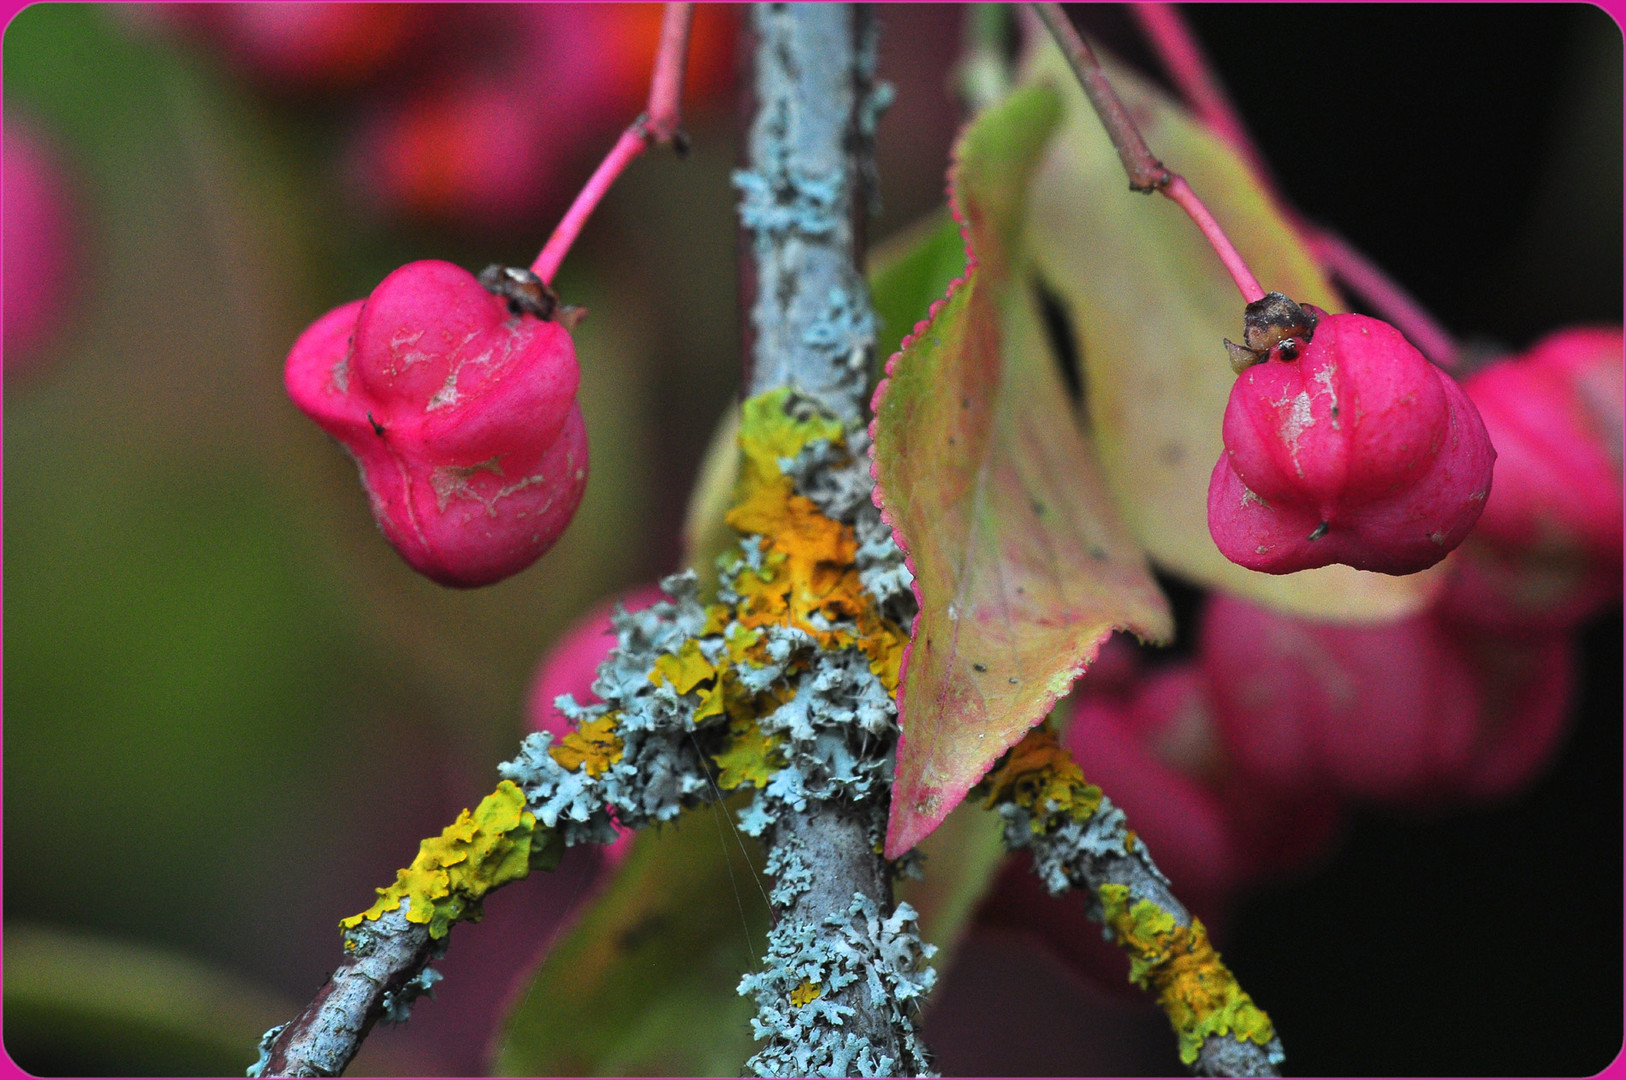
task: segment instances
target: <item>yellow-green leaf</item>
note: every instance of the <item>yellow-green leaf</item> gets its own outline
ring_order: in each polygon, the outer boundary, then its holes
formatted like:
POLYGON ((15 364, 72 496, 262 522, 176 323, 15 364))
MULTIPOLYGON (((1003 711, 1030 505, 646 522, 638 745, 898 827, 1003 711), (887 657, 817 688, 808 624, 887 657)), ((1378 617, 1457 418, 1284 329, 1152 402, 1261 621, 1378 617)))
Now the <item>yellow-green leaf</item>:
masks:
MULTIPOLYGON (((1221 452, 1221 420, 1234 377, 1221 341, 1241 338, 1243 301, 1220 263, 1185 213, 1167 199, 1129 194, 1119 158, 1057 49, 1044 37, 1028 60, 1025 82, 1062 87, 1063 118, 1045 160, 1033 177, 1024 238, 1034 264, 1067 309, 1084 371, 1088 416, 1106 481, 1129 529, 1155 562, 1191 580, 1291 612, 1316 618, 1371 621, 1397 618, 1421 608, 1436 589, 1437 572, 1398 578, 1336 566, 1284 576, 1258 574, 1232 564, 1219 553, 1207 530, 1208 481, 1221 452)), ((1116 68, 1111 78, 1154 153, 1189 180, 1265 287, 1333 311, 1346 310, 1257 178, 1234 152, 1147 84, 1116 68)))

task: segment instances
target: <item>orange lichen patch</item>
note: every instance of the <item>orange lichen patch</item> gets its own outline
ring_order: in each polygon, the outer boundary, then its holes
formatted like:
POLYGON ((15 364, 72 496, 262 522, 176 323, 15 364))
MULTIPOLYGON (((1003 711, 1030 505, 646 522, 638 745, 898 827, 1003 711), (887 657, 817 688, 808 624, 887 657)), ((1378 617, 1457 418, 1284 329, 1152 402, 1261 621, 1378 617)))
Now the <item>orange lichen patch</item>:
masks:
POLYGON ((792 990, 789 996, 790 1004, 799 1009, 822 996, 822 986, 805 979, 792 990))
POLYGON ((909 640, 909 633, 882 615, 871 605, 862 610, 857 619, 859 630, 858 646, 870 659, 870 669, 879 679, 889 694, 895 697, 897 692, 903 655, 909 640))
POLYGON ((1063 815, 1076 821, 1086 821, 1100 806, 1103 792, 1087 780, 1052 730, 1042 726, 1032 729, 1009 751, 983 781, 990 791, 984 806, 991 809, 1002 802, 1011 802, 1028 809, 1032 815, 1031 828, 1037 835, 1057 825, 1063 815))
POLYGON ((584 767, 589 777, 597 777, 621 760, 624 746, 615 730, 618 714, 612 712, 581 726, 561 739, 558 745, 549 748, 549 754, 561 767, 573 771, 584 767))
POLYGON ((1130 981, 1155 993, 1179 1038, 1181 1060, 1188 1065, 1195 1062, 1204 1040, 1211 1035, 1227 1035, 1266 1046, 1274 1036, 1273 1024, 1241 988, 1212 945, 1200 920, 1192 919, 1189 926, 1179 926, 1171 913, 1146 898, 1129 905, 1127 886, 1108 884, 1098 890, 1105 922, 1131 959, 1130 981))
POLYGON ((794 656, 774 685, 761 692, 749 691, 739 680, 738 669, 785 665, 785 655, 772 656, 766 627, 794 627, 806 633, 821 650, 859 649, 869 660, 869 667, 890 694, 895 694, 908 633, 883 616, 864 590, 856 566, 857 543, 852 528, 826 516, 811 499, 795 493, 793 482, 780 467, 815 440, 843 441, 846 435, 839 421, 818 415, 804 416, 788 389, 754 397, 745 403, 739 438, 741 464, 726 522, 756 545, 739 549, 724 560, 724 576, 738 600, 709 605, 699 636, 659 659, 649 675, 650 683, 700 697, 692 718, 697 726, 719 717, 728 717, 726 736, 712 753, 722 789, 764 784, 785 764, 778 753, 782 740, 763 735, 758 720, 794 697, 793 677, 807 668, 805 656, 794 656))
MULTIPOLYGON (((780 460, 793 457, 815 439, 840 439, 843 433, 836 421, 825 419, 798 420, 787 413, 788 390, 759 396, 746 403, 740 438, 742 466, 728 523, 743 534, 759 536, 762 555, 760 570, 739 572, 734 588, 743 598, 732 618, 748 630, 768 626, 795 626, 811 635, 824 650, 858 647, 871 659, 871 668, 891 693, 896 692, 898 670, 908 634, 880 615, 864 591, 855 564, 857 544, 852 528, 825 516, 809 498, 795 494, 791 479, 780 470, 780 460), (829 627, 831 623, 856 623, 857 631, 829 627)), ((762 643, 760 636, 729 651, 735 662, 767 660, 751 648, 762 643)))

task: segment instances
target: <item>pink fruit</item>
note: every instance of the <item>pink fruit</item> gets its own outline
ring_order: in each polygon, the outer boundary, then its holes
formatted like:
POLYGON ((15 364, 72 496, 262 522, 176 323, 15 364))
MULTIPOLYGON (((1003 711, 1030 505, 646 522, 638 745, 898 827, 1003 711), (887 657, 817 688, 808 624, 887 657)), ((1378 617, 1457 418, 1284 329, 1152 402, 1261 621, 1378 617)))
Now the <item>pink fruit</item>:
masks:
POLYGON ((162 16, 191 27, 213 41, 226 56, 250 77, 271 88, 292 93, 329 92, 354 88, 372 80, 395 63, 422 37, 434 10, 423 5, 399 3, 338 3, 285 0, 275 3, 203 3, 157 7, 162 16))
POLYGON ((552 546, 571 520, 585 485, 587 461, 585 428, 575 399, 579 375, 572 342, 566 328, 488 290, 476 277, 449 263, 421 260, 389 274, 366 301, 349 303, 316 321, 293 346, 285 370, 285 384, 294 402, 347 448, 356 461, 380 529, 411 566, 440 583, 460 587, 489 584, 522 570, 552 546))
POLYGON ((1551 762, 1562 745, 1569 726, 1578 678, 1576 647, 1569 632, 1557 632, 1537 638, 1509 638, 1494 633, 1464 634, 1470 663, 1481 687, 1485 708, 1478 726, 1473 755, 1454 781, 1455 792, 1460 798, 1483 801, 1510 796, 1534 780, 1551 762))
POLYGON ((566 198, 573 164, 581 148, 560 138, 559 121, 528 94, 519 93, 493 77, 470 75, 454 81, 434 84, 411 95, 387 99, 359 121, 347 157, 347 169, 355 193, 368 210, 395 216, 451 220, 491 230, 511 231, 516 223, 538 218, 543 207, 566 198))
MULTIPOLYGON (((554 705, 558 697, 569 694, 578 704, 587 705, 600 701, 591 689, 599 666, 617 642, 611 617, 618 606, 634 612, 664 599, 664 593, 656 585, 644 585, 598 605, 571 625, 541 662, 533 678, 527 701, 527 716, 530 729, 552 733, 555 743, 574 729, 574 725, 554 705)), ((628 830, 617 840, 603 849, 611 866, 619 864, 630 849, 634 834, 628 830)))
MULTIPOLYGON (((1336 563, 1392 574, 1408 574, 1435 564, 1462 541, 1479 517, 1489 491, 1495 453, 1476 410, 1461 389, 1385 323, 1361 315, 1330 315, 1292 305, 1304 320, 1295 333, 1272 333, 1260 340, 1262 361, 1243 368, 1231 391, 1223 424, 1224 451, 1213 472, 1208 501, 1210 532, 1223 555, 1244 567, 1270 573, 1286 573, 1336 563)), ((1260 339, 1250 324, 1250 346, 1260 339)))
POLYGON ((1224 594, 1213 594, 1205 612, 1198 639, 1200 663, 1212 687, 1217 724, 1233 765, 1259 782, 1288 793, 1327 792, 1391 803, 1427 803, 1452 794, 1475 758, 1485 706, 1483 690, 1465 649, 1427 615, 1375 627, 1313 623, 1280 615, 1224 594))
POLYGON ((1623 333, 1617 328, 1573 328, 1545 338, 1525 354, 1482 369, 1465 381, 1464 388, 1479 410, 1498 452, 1496 488, 1474 533, 1463 547, 1444 604, 1454 618, 1502 633, 1542 634, 1574 625, 1621 598, 1623 333))
POLYGON ((28 367, 35 353, 63 323, 74 289, 73 275, 76 261, 75 210, 61 163, 34 129, 17 118, 8 116, 4 129, 3 199, 4 203, 4 365, 7 376, 28 367))

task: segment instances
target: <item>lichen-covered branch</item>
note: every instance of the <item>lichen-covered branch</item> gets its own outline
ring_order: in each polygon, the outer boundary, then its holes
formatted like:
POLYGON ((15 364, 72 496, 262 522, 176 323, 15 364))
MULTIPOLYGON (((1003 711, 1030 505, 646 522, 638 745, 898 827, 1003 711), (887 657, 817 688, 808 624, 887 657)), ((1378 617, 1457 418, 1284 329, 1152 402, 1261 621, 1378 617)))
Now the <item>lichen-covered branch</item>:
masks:
POLYGON ((533 867, 552 869, 562 849, 556 830, 538 826, 519 788, 505 780, 471 812, 466 810, 438 837, 424 840, 412 865, 398 872, 395 884, 380 890, 372 908, 341 921, 345 959, 298 1017, 267 1032, 260 1043, 260 1059, 247 1071, 249 1076, 336 1076, 343 1073, 376 1020, 406 1021, 413 1001, 441 978, 427 963, 444 951, 447 935, 453 923, 479 919, 481 899, 492 889, 526 876, 533 867))
POLYGON ((754 7, 756 112, 748 134, 747 167, 735 173, 741 222, 751 246, 745 273, 751 344, 747 354, 746 393, 752 395, 782 387, 794 387, 850 426, 864 419, 875 322, 859 262, 863 224, 874 189, 872 143, 876 122, 890 99, 889 88, 874 86, 874 22, 868 10, 848 4, 759 4, 754 7))
POLYGON ((1285 1055, 1268 1016, 1251 1001, 1209 942, 1205 928, 1178 899, 1123 815, 1082 773, 1051 732, 1041 727, 1030 732, 986 778, 987 804, 1006 818, 1005 837, 1009 849, 1031 851, 1034 871, 1054 895, 1074 888, 1086 890, 1089 914, 1102 924, 1131 958, 1130 979, 1156 996, 1176 1032, 1181 1060, 1198 1076, 1276 1076, 1285 1055))
POLYGON ((736 174, 741 221, 750 243, 748 399, 742 430, 743 475, 729 519, 772 576, 772 601, 762 606, 747 595, 760 587, 746 575, 725 576, 721 596, 771 632, 805 640, 788 702, 758 721, 782 762, 741 817, 745 829, 768 839, 775 917, 766 967, 740 984, 758 1003, 753 1033, 766 1043, 747 1065, 759 1075, 921 1075, 930 1067, 914 1021, 917 1003, 935 979, 907 905, 892 909, 891 868, 878 853, 884 836, 898 669, 913 602, 901 557, 871 504, 863 425, 876 324, 859 266, 863 220, 873 188, 872 137, 886 94, 873 85, 875 32, 870 12, 850 5, 764 4, 754 8, 756 114, 749 133, 747 167, 736 174))

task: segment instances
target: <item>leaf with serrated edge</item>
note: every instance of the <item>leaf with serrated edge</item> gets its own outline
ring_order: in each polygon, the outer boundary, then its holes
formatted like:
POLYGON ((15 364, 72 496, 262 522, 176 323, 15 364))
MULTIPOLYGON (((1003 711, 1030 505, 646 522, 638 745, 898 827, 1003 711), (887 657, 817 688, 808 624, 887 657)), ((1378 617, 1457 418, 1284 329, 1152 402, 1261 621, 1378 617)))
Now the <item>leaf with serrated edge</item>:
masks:
POLYGON ((885 854, 894 858, 931 832, 1002 753, 1048 713, 1116 627, 1161 640, 1172 634, 1172 619, 1135 543, 1119 523, 1063 388, 1037 309, 1019 239, 1028 177, 1061 113, 1053 90, 1033 85, 985 112, 960 139, 950 187, 964 227, 972 266, 888 364, 888 380, 877 390, 873 449, 876 499, 909 559, 920 604, 899 692, 901 736, 885 854))
MULTIPOLYGON (((1437 589, 1442 568, 1405 578, 1336 566, 1281 576, 1251 572, 1224 559, 1210 537, 1207 522, 1207 485, 1220 454, 1222 417, 1234 379, 1221 339, 1241 340, 1243 301, 1219 261, 1187 216, 1166 198, 1131 196, 1117 155, 1057 49, 1044 37, 1028 60, 1026 80, 1063 87, 1064 118, 1033 180, 1023 240, 1038 271, 1069 311, 1087 390, 1087 410, 1105 479, 1129 529, 1157 564, 1194 581, 1298 615, 1326 620, 1379 621, 1398 618, 1422 608, 1437 589)), ((1232 239, 1264 287, 1335 312, 1346 309, 1247 166, 1218 139, 1141 81, 1114 67, 1114 84, 1153 151, 1188 180, 1232 239)))

